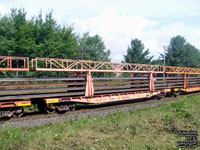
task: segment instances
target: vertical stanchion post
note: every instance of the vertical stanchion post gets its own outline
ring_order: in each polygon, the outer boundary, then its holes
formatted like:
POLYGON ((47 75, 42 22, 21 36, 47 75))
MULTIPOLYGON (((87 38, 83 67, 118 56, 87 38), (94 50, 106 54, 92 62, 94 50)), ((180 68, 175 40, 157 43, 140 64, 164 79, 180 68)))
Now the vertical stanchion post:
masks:
POLYGON ((29 58, 27 58, 27 69, 29 72, 30 67, 29 69, 29 58))
POLYGON ((187 74, 185 72, 184 77, 184 89, 188 88, 187 87, 187 74))
POLYGON ((26 59, 27 61, 26 57, 24 60, 23 58, 24 63, 24 67, 22 68, 27 69, 26 64, 26 59))
POLYGON ((10 57, 9 61, 10 59, 10 63, 9 63, 11 70, 12 68, 12 58, 10 57))
POLYGON ((10 68, 10 64, 9 66, 10 62, 10 57, 8 57, 7 60, 7 68, 10 68))
POLYGON ((50 69, 54 69, 52 67, 52 59, 49 60, 50 64, 50 69))
POLYGON ((85 92, 85 96, 93 96, 94 94, 94 89, 92 75, 90 71, 89 71, 87 75, 86 80, 85 92))
POLYGON ((154 81, 153 77, 153 73, 151 71, 150 75, 149 88, 150 91, 155 91, 154 81))
POLYGON ((37 71, 38 65, 38 58, 36 58, 35 61, 35 67, 37 71))

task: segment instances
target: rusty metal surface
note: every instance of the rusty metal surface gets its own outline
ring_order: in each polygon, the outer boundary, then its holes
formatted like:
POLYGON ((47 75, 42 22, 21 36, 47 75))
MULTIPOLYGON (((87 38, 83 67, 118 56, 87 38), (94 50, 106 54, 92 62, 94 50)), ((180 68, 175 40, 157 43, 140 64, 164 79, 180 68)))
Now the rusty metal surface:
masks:
MULTIPOLYGON (((134 87, 147 87, 150 85, 148 84, 143 84, 139 85, 128 85, 114 86, 99 86, 94 88, 95 90, 102 89, 117 89, 122 88, 123 89, 134 87)), ((134 88, 132 88, 132 89, 133 89, 134 88)))
POLYGON ((149 83, 149 81, 147 80, 145 81, 127 81, 129 82, 125 81, 115 81, 101 82, 94 82, 94 85, 105 85, 110 84, 108 85, 120 84, 118 85, 122 84, 126 84, 137 83, 149 83))
POLYGON ((94 77, 93 80, 147 80, 150 78, 146 77, 94 77))
POLYGON ((0 85, 0 89, 17 89, 15 88, 20 89, 28 89, 26 88, 30 89, 37 88, 37 89, 46 87, 46 88, 61 87, 67 87, 71 85, 75 86, 78 85, 85 85, 85 83, 84 82, 80 82, 74 83, 76 82, 72 82, 68 83, 52 83, 44 84, 46 83, 40 84, 10 84, 6 85, 4 84, 5 85, 0 85))
MULTIPOLYGON (((83 90, 82 94, 85 94, 84 93, 86 82, 85 78, 34 78, 16 78, 12 79, 0 79, 0 81, 4 84, 0 85, 0 95, 5 94, 0 99, 0 100, 18 98, 16 99, 35 98, 42 98, 48 96, 52 97, 61 96, 64 94, 65 96, 69 96, 78 94, 78 91, 83 90), (16 81, 25 82, 26 84, 15 84, 13 83, 8 85, 4 85, 6 81, 7 82, 13 82, 16 81), (48 81, 46 82, 56 81, 57 83, 37 83, 38 82, 39 81, 48 81), (59 83, 61 81, 68 81, 64 83, 59 83), (27 85, 27 81, 31 81, 29 85, 28 83, 27 85), (31 82, 36 82, 36 83, 38 84, 35 84, 31 82), (4 88, 10 88, 8 89, 2 89, 4 88), (65 91, 67 93, 62 93, 65 91), (9 95, 9 93, 10 97, 5 95, 9 95), (35 93, 34 95, 32 94, 35 93)), ((95 82, 94 83, 94 94, 113 93, 120 92, 143 91, 148 91, 149 89, 149 83, 150 83, 148 78, 141 77, 142 79, 143 80, 139 80, 141 78, 136 78, 137 80, 131 80, 134 78, 107 78, 103 77, 105 78, 96 78, 95 82)), ((155 86, 155 89, 178 88, 183 88, 183 78, 177 77, 168 77, 164 79, 159 77, 155 78, 154 82, 155 86)), ((199 84, 193 81, 197 79, 198 78, 195 78, 189 79, 194 83, 198 85, 199 84)), ((192 85, 188 82, 188 86, 192 85)))
POLYGON ((69 88, 57 88, 47 89, 49 88, 45 89, 32 89, 16 90, 1 90, 0 93, 2 95, 7 95, 5 94, 13 95, 17 94, 18 95, 24 94, 37 93, 48 93, 46 92, 51 93, 65 92, 63 91, 67 92, 67 90, 83 90, 86 88, 82 87, 73 87, 69 88))
POLYGON ((66 93, 59 93, 43 94, 36 94, 24 95, 6 96, 2 96, 0 97, 0 101, 6 100, 10 100, 23 99, 29 99, 29 98, 33 99, 40 98, 55 97, 67 96, 84 95, 84 92, 74 92, 68 93, 64 92, 66 93))
POLYGON ((64 78, 60 77, 61 78, 2 78, 1 77, 0 82, 23 82, 28 81, 26 82, 39 81, 82 81, 86 79, 82 77, 81 79, 80 77, 74 78, 66 78, 68 77, 64 78))

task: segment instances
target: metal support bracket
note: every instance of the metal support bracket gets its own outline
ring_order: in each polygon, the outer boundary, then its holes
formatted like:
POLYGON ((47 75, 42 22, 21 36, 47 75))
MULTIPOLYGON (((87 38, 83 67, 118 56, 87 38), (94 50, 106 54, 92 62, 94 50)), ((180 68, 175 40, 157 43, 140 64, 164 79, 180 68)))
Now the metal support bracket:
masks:
POLYGON ((85 96, 93 96, 94 94, 94 88, 92 76, 91 72, 89 71, 86 78, 85 94, 85 96))
POLYGON ((187 74, 185 72, 184 77, 184 89, 188 88, 187 87, 187 74))
POLYGON ((149 89, 151 91, 155 91, 155 87, 154 82, 153 73, 151 71, 150 76, 149 89))

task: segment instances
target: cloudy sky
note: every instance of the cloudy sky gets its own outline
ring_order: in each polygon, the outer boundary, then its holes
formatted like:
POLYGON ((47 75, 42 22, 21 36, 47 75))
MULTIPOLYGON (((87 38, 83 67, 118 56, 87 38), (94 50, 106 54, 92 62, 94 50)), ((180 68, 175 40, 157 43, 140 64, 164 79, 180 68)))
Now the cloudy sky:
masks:
POLYGON ((8 0, 0 0, 0 14, 2 15, 8 13, 11 8, 25 8, 28 14, 28 17, 37 15, 41 8, 44 13, 49 10, 53 9, 54 18, 61 24, 66 25, 74 24, 75 31, 78 33, 83 33, 89 31, 91 35, 99 34, 103 39, 107 48, 111 50, 112 61, 120 61, 123 59, 123 55, 126 54, 127 48, 130 43, 131 39, 137 38, 141 40, 147 48, 151 51, 151 55, 158 57, 159 53, 163 53, 163 46, 168 46, 171 37, 178 35, 184 36, 188 42, 200 49, 200 0, 126 0, 8 0))

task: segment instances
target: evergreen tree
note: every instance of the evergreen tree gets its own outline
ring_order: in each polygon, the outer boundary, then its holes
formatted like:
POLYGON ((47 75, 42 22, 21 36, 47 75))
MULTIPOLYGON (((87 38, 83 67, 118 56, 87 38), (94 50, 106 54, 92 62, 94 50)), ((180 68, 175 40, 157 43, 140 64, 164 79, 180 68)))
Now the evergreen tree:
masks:
POLYGON ((46 14, 45 18, 44 20, 41 13, 36 17, 31 18, 30 20, 26 19, 26 13, 24 9, 11 9, 11 14, 6 16, 0 17, 0 44, 1 48, 0 51, 0 55, 25 56, 32 58, 37 57, 46 57, 69 58, 74 58, 81 54, 75 50, 78 46, 77 40, 77 36, 73 32, 73 27, 62 27, 53 19, 52 15, 52 11, 46 14))
POLYGON ((171 38, 170 43, 166 49, 166 65, 173 66, 190 67, 200 67, 199 63, 200 59, 200 54, 199 50, 189 43, 187 42, 185 38, 179 35, 178 36, 171 38))
POLYGON ((145 48, 143 44, 140 40, 136 39, 135 39, 131 41, 131 45, 129 47, 128 45, 127 53, 128 54, 124 55, 124 62, 129 63, 133 63, 148 64, 150 63, 153 57, 148 56, 150 52, 149 51, 147 48, 145 51, 145 48))
MULTIPOLYGON (((89 36, 89 33, 84 33, 83 37, 79 37, 74 31, 73 26, 62 26, 55 21, 52 11, 48 12, 44 18, 41 11, 38 16, 32 17, 31 19, 27 19, 25 9, 11 9, 10 15, 0 16, 0 55, 7 56, 22 56, 32 58, 38 57, 76 59, 80 59, 81 53, 83 47, 85 59, 100 61, 110 61, 110 50, 107 50, 104 43, 102 39, 99 35, 89 36)), ((23 77, 26 73, 27 76, 33 76, 50 75, 50 73, 45 73, 39 72, 35 73, 31 72, 24 73, 20 73, 23 77)), ((12 74, 13 78, 15 75, 14 73, 10 73, 10 78, 12 74)), ((1 75, 5 77, 7 75, 1 75)))
MULTIPOLYGON (((28 20, 26 17, 26 13, 24 9, 11 9, 11 13, 9 15, 1 16, 0 17, 0 55, 7 56, 22 56, 31 58, 40 57, 46 57, 65 58, 72 59, 80 55, 80 52, 76 50, 78 47, 77 36, 74 32, 71 26, 67 27, 59 25, 52 17, 52 11, 48 13, 43 17, 41 12, 39 15, 28 20)), ((27 77, 34 76, 34 77, 44 75, 48 76, 48 73, 44 73, 38 72, 37 73, 29 72, 16 74, 14 73, 6 72, 1 76, 6 77, 15 77, 16 75, 27 76, 27 77)))
POLYGON ((84 33, 82 37, 79 38, 79 43, 81 51, 83 51, 83 59, 97 61, 110 61, 110 50, 107 50, 104 43, 102 39, 99 35, 90 36, 88 32, 86 33, 84 33))

